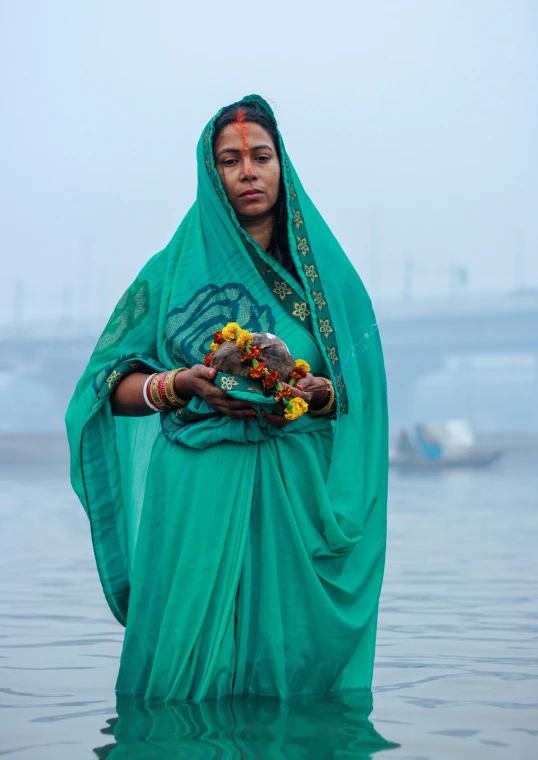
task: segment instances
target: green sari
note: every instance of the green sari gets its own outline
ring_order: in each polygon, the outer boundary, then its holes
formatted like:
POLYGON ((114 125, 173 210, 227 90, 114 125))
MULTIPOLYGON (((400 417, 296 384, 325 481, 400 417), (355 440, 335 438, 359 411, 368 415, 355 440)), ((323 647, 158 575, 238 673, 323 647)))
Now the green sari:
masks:
MULTIPOLYGON (((383 574, 386 532, 387 424, 386 387, 380 342, 371 303, 357 274, 302 187, 280 140, 291 252, 300 283, 264 252, 239 225, 215 170, 211 148, 214 117, 198 142, 198 196, 168 246, 150 260, 117 305, 76 388, 66 419, 72 459, 71 481, 88 515, 100 579, 113 615, 126 627, 117 690, 156 699, 200 700, 230 694, 255 693, 285 698, 293 695, 371 687, 378 603, 383 574), (231 320, 252 331, 269 331, 284 339, 294 357, 308 360, 314 374, 332 377, 337 397, 336 420, 305 415, 281 430, 267 424, 261 415, 251 421, 222 417, 196 397, 185 409, 141 418, 113 417, 109 400, 111 393, 129 372, 162 370, 202 363, 215 331, 231 320)), ((233 376, 218 374, 216 382, 232 396, 252 399, 260 410, 269 407, 256 386, 233 376)), ((267 102, 250 95, 240 103, 256 102, 273 115, 267 102)))

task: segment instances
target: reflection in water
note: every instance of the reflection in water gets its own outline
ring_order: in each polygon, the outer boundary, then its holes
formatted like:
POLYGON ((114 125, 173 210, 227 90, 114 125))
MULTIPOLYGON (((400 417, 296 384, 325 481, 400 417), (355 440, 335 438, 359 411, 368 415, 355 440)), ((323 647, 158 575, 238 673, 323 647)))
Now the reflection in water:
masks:
POLYGON ((285 701, 248 695, 199 703, 151 704, 127 695, 118 695, 117 706, 118 717, 108 721, 108 726, 102 730, 102 734, 113 734, 116 743, 109 743, 93 750, 98 758, 154 760, 208 760, 214 758, 252 760, 299 760, 303 758, 330 760, 334 758, 365 760, 378 752, 400 746, 382 738, 376 731, 369 717, 373 707, 371 692, 348 692, 340 695, 318 695, 285 701))

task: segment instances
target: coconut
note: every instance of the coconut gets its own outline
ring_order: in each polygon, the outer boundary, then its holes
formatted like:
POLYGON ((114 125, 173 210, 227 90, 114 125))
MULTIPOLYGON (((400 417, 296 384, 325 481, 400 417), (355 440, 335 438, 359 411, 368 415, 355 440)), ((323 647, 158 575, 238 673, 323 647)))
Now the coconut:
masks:
MULTIPOLYGON (((269 333, 253 333, 252 345, 260 347, 262 354, 261 360, 266 364, 269 370, 278 372, 282 382, 289 382, 290 373, 295 369, 295 363, 285 343, 278 337, 269 333)), ((243 349, 237 347, 235 341, 228 341, 219 345, 212 358, 210 367, 215 367, 219 372, 239 376, 250 379, 249 368, 253 365, 249 362, 242 362, 243 349)))

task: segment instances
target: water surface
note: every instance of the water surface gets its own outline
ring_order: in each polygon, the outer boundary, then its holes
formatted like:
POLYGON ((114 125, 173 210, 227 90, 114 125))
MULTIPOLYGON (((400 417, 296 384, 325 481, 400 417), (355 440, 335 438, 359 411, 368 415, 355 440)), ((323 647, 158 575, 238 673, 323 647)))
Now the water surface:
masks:
POLYGON ((21 453, 3 459, 0 478, 0 755, 17 760, 89 760, 97 758, 159 760, 226 758, 276 760, 368 758, 379 752, 396 759, 535 760, 538 756, 538 472, 536 448, 512 453, 494 469, 478 472, 454 472, 425 477, 391 475, 387 567, 381 605, 372 709, 369 695, 354 694, 298 700, 288 703, 249 697, 200 705, 147 706, 125 699, 116 705, 114 687, 123 631, 108 611, 99 585, 91 549, 87 520, 68 483, 66 462, 53 455, 50 462, 24 464, 21 453))

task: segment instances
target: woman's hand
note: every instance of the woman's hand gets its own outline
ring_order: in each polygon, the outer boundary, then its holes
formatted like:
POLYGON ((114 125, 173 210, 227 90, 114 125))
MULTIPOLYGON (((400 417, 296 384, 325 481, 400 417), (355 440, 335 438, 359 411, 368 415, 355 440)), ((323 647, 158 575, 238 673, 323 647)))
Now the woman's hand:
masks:
POLYGON ((257 416, 252 404, 246 401, 232 398, 214 384, 214 379, 217 373, 216 369, 200 364, 177 374, 175 380, 175 390, 178 396, 185 400, 190 400, 193 396, 197 396, 205 401, 214 410, 224 415, 241 419, 253 419, 257 416))
MULTIPOLYGON (((298 382, 296 386, 289 386, 285 383, 281 383, 286 387, 290 387, 291 391, 292 397, 302 397, 313 409, 322 408, 328 399, 329 395, 328 385, 321 379, 316 377, 309 372, 306 377, 298 382)), ((280 429, 285 427, 292 421, 287 419, 283 415, 275 414, 269 414, 262 411, 263 418, 270 424, 280 429)))
POLYGON ((330 387, 324 379, 315 376, 311 373, 308 373, 305 378, 298 381, 295 387, 306 395, 302 396, 312 409, 320 409, 328 402, 330 394, 330 387))

